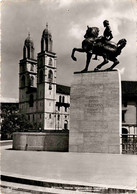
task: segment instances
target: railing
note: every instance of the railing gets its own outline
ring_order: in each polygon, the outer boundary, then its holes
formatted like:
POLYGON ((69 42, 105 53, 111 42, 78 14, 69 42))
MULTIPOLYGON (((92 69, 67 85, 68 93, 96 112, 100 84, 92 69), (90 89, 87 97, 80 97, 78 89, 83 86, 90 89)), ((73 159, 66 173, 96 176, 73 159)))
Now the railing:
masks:
POLYGON ((137 125, 131 124, 123 124, 122 127, 122 132, 121 136, 122 140, 121 143, 122 141, 122 153, 125 154, 137 154, 137 125))

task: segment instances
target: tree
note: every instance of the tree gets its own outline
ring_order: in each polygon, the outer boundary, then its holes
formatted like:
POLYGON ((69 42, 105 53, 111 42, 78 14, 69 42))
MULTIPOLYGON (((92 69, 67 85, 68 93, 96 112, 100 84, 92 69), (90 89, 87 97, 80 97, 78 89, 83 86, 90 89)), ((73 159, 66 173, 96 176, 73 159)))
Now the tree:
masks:
POLYGON ((1 137, 2 141, 4 139, 11 139, 12 137, 13 132, 22 132, 26 131, 33 130, 34 127, 27 118, 26 115, 19 113, 19 110, 17 106, 12 104, 6 104, 2 107, 2 111, 1 116, 3 120, 2 122, 1 131, 1 137))

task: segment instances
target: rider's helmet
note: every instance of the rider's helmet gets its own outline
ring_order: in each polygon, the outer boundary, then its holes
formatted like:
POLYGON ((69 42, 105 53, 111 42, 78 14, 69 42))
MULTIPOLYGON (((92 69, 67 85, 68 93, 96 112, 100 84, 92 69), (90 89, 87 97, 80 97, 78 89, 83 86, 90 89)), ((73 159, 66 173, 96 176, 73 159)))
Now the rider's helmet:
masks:
POLYGON ((104 27, 105 26, 109 25, 109 21, 108 20, 104 20, 103 25, 104 23, 104 27))

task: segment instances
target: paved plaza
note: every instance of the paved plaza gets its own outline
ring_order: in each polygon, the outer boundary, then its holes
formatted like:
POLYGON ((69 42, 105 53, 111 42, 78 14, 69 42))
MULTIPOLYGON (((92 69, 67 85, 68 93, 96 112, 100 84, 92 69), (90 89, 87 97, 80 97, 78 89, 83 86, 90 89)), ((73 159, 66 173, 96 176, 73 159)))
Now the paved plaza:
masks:
POLYGON ((19 178, 33 180, 50 182, 51 183, 58 183, 76 185, 92 186, 101 187, 105 187, 121 189, 129 189, 134 190, 136 189, 137 171, 136 167, 137 163, 137 156, 133 155, 128 155, 106 154, 71 153, 51 152, 46 152, 40 151, 42 152, 26 151, 17 151, 9 149, 12 146, 8 145, 6 146, 2 146, 1 153, 1 174, 4 175, 19 178))

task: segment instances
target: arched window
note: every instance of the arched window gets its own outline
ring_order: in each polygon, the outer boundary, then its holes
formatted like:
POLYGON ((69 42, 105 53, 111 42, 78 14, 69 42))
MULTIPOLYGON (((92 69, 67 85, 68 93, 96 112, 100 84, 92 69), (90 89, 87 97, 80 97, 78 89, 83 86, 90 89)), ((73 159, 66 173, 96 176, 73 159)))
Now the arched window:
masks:
POLYGON ((68 122, 69 121, 65 120, 64 125, 64 129, 67 130, 68 128, 68 122))
POLYGON ((33 107, 34 103, 34 98, 33 94, 30 94, 29 99, 29 106, 32 107, 33 107))
POLYGON ((62 103, 66 102, 65 101, 65 97, 63 95, 62 99, 62 103))
POLYGON ((52 82, 53 78, 53 74, 52 70, 49 70, 48 77, 49 82, 52 82))
POLYGON ((58 122, 60 119, 60 115, 58 113, 58 122))
POLYGON ((34 64, 31 64, 31 66, 30 71, 34 71, 34 64))
POLYGON ((28 57, 27 55, 28 59, 30 59, 30 47, 27 47, 27 53, 28 57))
POLYGON ((40 67, 43 66, 43 59, 41 57, 39 60, 39 65, 40 67))
POLYGON ((49 66, 52 66, 52 58, 50 58, 49 61, 49 66))
POLYGON ((61 96, 59 96, 59 101, 61 104, 61 96))
POLYGON ((52 51, 52 38, 50 36, 49 41, 49 51, 52 51))
POLYGON ((21 86, 24 87, 25 87, 25 76, 23 74, 21 81, 21 86))
POLYGON ((34 77, 32 75, 30 78, 30 86, 33 87, 34 85, 34 77))
POLYGON ((39 74, 39 80, 41 84, 43 81, 43 70, 41 70, 39 74))
POLYGON ((51 114, 49 114, 49 119, 51 119, 51 114))

